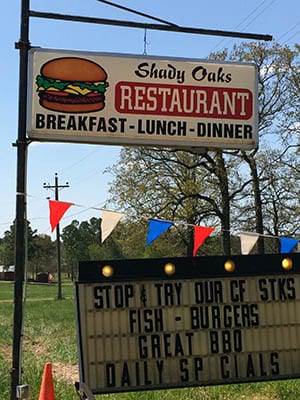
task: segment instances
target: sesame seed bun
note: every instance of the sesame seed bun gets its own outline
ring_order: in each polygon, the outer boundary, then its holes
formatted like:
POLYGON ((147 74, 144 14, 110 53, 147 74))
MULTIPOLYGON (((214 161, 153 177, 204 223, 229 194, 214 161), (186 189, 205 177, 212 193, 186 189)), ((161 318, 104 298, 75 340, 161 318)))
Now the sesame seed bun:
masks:
POLYGON ((107 79, 107 75, 101 66, 92 61, 86 59, 73 57, 65 57, 52 60, 43 65, 41 72, 42 75, 48 78, 70 81, 89 81, 91 82, 104 81, 107 79))

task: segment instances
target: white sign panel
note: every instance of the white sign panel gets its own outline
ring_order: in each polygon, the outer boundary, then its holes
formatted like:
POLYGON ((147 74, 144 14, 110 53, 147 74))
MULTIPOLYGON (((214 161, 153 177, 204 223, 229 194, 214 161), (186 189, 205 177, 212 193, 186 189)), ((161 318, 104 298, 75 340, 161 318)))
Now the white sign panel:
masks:
POLYGON ((80 344, 82 379, 94 393, 209 385, 269 380, 300 377, 300 281, 299 274, 282 273, 252 276, 219 277, 215 278, 143 280, 85 282, 77 283, 78 320, 80 328, 80 344))
POLYGON ((254 64, 196 60, 147 56, 76 52, 33 48, 29 55, 28 123, 27 132, 30 139, 45 141, 93 143, 121 145, 140 145, 157 146, 249 149, 257 147, 257 69, 254 64))

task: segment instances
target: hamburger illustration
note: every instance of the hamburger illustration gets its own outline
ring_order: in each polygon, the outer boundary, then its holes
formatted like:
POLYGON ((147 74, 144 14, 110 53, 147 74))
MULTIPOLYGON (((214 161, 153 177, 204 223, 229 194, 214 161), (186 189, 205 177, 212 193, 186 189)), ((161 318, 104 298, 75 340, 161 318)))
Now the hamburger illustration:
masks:
POLYGON ((37 76, 36 81, 40 105, 46 109, 68 113, 84 113, 102 110, 105 106, 105 91, 108 84, 106 81, 107 75, 105 71, 101 66, 94 62, 83 58, 71 57, 64 57, 51 60, 42 65, 40 75, 37 76))

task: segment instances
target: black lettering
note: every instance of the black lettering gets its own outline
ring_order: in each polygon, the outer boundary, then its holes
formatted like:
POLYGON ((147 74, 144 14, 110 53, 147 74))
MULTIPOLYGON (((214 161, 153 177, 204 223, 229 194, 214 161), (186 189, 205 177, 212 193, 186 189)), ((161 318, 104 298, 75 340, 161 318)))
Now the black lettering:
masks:
POLYGON ((231 281, 230 282, 230 293, 231 301, 236 302, 244 302, 244 294, 246 290, 245 287, 246 281, 244 280, 233 280, 231 281))
POLYGON ((97 132, 106 132, 107 130, 106 125, 106 121, 104 117, 101 117, 98 119, 97 132))
POLYGON ((260 300, 267 301, 268 299, 268 291, 266 287, 264 286, 267 284, 267 280, 263 278, 258 280, 259 289, 261 293, 260 297, 262 299, 260 300))
POLYGON ((129 372, 128 364, 125 362, 123 366, 121 377, 121 386, 131 386, 131 384, 129 372))
POLYGON ((250 322, 249 325, 250 326, 257 326, 259 325, 259 320, 258 305, 256 304, 252 304, 251 303, 250 308, 252 319, 251 325, 250 325, 250 322))
POLYGON ((110 308, 110 295, 111 285, 107 285, 109 286, 98 286, 94 287, 94 296, 95 300, 96 300, 94 304, 96 309, 109 308, 110 308))
POLYGON ((62 130, 66 129, 65 128, 65 115, 58 115, 57 120, 57 129, 62 130))
POLYGON ((90 119, 88 120, 89 124, 89 131, 93 131, 93 129, 97 124, 97 118, 93 116, 88 118, 90 119))
POLYGON ((157 360, 156 363, 157 369, 159 376, 159 383, 162 383, 162 379, 163 365, 163 360, 157 360))
POLYGON ((124 307, 123 289, 123 287, 119 285, 118 285, 116 286, 115 287, 114 295, 115 297, 115 304, 117 308, 121 308, 124 307))
POLYGON ((296 299, 296 295, 295 286, 294 287, 295 283, 294 278, 291 277, 286 279, 286 284, 288 293, 287 294, 287 298, 290 300, 296 299))
POLYGON ((223 290, 222 281, 205 281, 203 282, 196 282, 194 286, 195 300, 196 304, 203 303, 223 303, 223 290))
POLYGON ((116 132, 118 127, 117 122, 117 118, 112 118, 114 117, 110 118, 109 117, 108 122, 109 125, 108 130, 109 132, 114 133, 116 132))
POLYGON ((209 309, 206 305, 205 307, 191 307, 190 309, 191 323, 191 329, 205 329, 209 328, 210 324, 209 315, 209 309))
POLYGON ((245 124, 244 127, 244 139, 252 139, 253 135, 253 130, 251 125, 249 125, 245 124))
POLYGON ((56 130, 56 116, 52 114, 48 115, 47 116, 47 123, 46 128, 49 129, 56 130))
POLYGON ((230 374, 228 370, 226 370, 226 366, 228 366, 229 362, 229 357, 226 355, 224 355, 220 357, 220 361, 221 375, 222 379, 228 379, 230 378, 230 374))
POLYGON ((280 373, 279 360, 279 354, 276 352, 272 352, 270 356, 271 364, 271 374, 274 375, 279 375, 280 373))
POLYGON ((213 306, 211 307, 212 325, 213 329, 220 329, 221 327, 220 310, 219 306, 213 306))
POLYGON ((260 297, 262 301, 279 300, 283 301, 290 300, 294 300, 296 297, 295 285, 294 278, 290 277, 291 278, 272 278, 264 279, 266 278, 259 279, 258 284, 260 292, 260 297))
POLYGON ((138 69, 134 71, 137 76, 141 78, 146 78, 149 74, 149 69, 148 71, 149 64, 146 62, 138 65, 138 69))
POLYGON ((71 115, 73 116, 69 116, 67 123, 67 128, 65 129, 70 130, 77 130, 76 121, 75 116, 71 115))
POLYGON ((210 331, 209 335, 210 337, 210 352, 214 354, 219 352, 218 337, 218 332, 216 331, 210 331))
POLYGON ((194 366, 195 380, 200 380, 199 372, 202 371, 203 371, 203 362, 202 358, 196 357, 194 359, 194 366))
POLYGON ((106 364, 106 375, 105 373, 106 379, 106 386, 108 387, 112 387, 116 386, 116 381, 115 366, 113 363, 110 363, 106 364))
POLYGON ((205 68, 203 66, 199 66, 195 68, 194 68, 192 72, 192 76, 194 80, 198 81, 202 81, 207 76, 207 72, 205 68))
POLYGON ((210 347, 211 353, 221 353, 242 352, 242 331, 237 329, 236 330, 210 331, 210 347))
POLYGON ((81 131, 88 131, 87 122, 88 117, 86 116, 79 116, 78 119, 78 130, 81 131))
POLYGON ((37 113, 36 115, 35 128, 37 129, 41 129, 45 128, 45 115, 37 113))
POLYGON ((186 366, 188 365, 188 359, 180 359, 179 362, 179 369, 182 374, 180 376, 181 381, 184 382, 188 382, 189 380, 189 370, 186 366))
POLYGON ((152 383, 152 382, 149 378, 148 365, 146 361, 144 361, 144 379, 145 385, 151 385, 152 383))
POLYGON ((140 384, 140 372, 139 363, 137 362, 135 362, 135 369, 136 385, 139 386, 140 384))
POLYGON ((231 331, 223 331, 222 336, 223 348, 223 352, 226 353, 230 353, 232 351, 231 348, 231 331))
POLYGON ((126 123, 127 119, 125 118, 119 118, 120 128, 120 133, 124 133, 125 131, 126 123))
POLYGON ((252 139, 252 127, 251 125, 219 123, 209 123, 197 122, 197 137, 219 138, 240 139, 252 139))
POLYGON ((248 354, 247 361, 246 376, 249 377, 254 377, 255 375, 254 363, 253 362, 252 355, 250 354, 248 354))
POLYGON ((155 359, 163 357, 173 357, 184 356, 189 355, 190 357, 193 353, 193 340, 194 332, 187 332, 185 333, 169 333, 146 335, 138 335, 138 352, 140 358, 146 358, 151 357, 155 359))
POLYGON ((142 358, 147 358, 148 356, 148 350, 146 345, 144 344, 147 343, 147 336, 141 335, 143 336, 138 336, 138 343, 139 357, 142 358))
MULTIPOLYGON (((229 328, 232 327, 233 324, 232 319, 232 306, 228 305, 225 305, 223 309, 223 320, 224 326, 225 328, 229 328)), ((236 315, 234 312, 234 316, 236 315)))
POLYGON ((175 342, 174 355, 177 356, 182 356, 184 355, 184 351, 180 337, 180 335, 181 334, 177 333, 175 335, 175 342))
POLYGON ((158 305, 164 305, 168 306, 179 305, 181 304, 181 296, 182 284, 180 283, 157 283, 153 285, 156 289, 157 295, 157 301, 158 305))
POLYGON ((261 353, 259 353, 259 360, 260 372, 260 376, 267 376, 267 371, 265 370, 264 359, 264 355, 261 353))
MULTIPOLYGON (((160 358, 161 356, 161 343, 160 336, 158 335, 151 335, 151 343, 152 357, 155 358, 160 358)), ((165 343, 165 347, 168 343, 167 339, 165 343)), ((163 337, 165 336, 164 334, 163 337)))
POLYGON ((126 284, 124 287, 124 307, 129 307, 130 301, 134 296, 134 289, 132 284, 126 284))

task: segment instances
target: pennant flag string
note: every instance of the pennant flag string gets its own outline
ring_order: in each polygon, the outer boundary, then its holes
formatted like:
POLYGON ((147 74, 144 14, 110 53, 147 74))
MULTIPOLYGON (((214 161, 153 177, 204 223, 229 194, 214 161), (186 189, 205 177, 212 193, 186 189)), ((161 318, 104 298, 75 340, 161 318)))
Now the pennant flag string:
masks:
POLYGON ((259 237, 274 238, 272 239, 276 238, 280 238, 279 236, 273 235, 262 234, 255 232, 240 231, 240 234, 251 235, 257 235, 259 237))
POLYGON ((197 252, 199 248, 204 242, 209 235, 214 231, 214 228, 199 226, 195 225, 194 228, 194 243, 193 256, 196 256, 197 252))
POLYGON ((281 238, 280 241, 280 252, 283 253, 289 253, 293 251, 297 244, 298 244, 299 240, 290 238, 281 238))
POLYGON ((148 246, 173 225, 173 223, 169 221, 154 219, 152 217, 149 221, 148 233, 147 234, 146 246, 148 246))
MULTIPOLYGON (((240 231, 241 249, 241 254, 246 255, 250 253, 257 241, 259 237, 274 238, 280 239, 280 253, 287 253, 292 252, 299 242, 299 239, 287 238, 271 235, 262 234, 255 232, 240 231)), ((101 208, 93 207, 89 207, 88 209, 94 209, 102 212, 101 229, 101 239, 102 243, 111 233, 114 230, 118 223, 126 214, 101 208)), ((146 244, 148 246, 173 225, 176 223, 183 223, 182 221, 174 222, 157 218, 150 218, 145 216, 149 221, 146 244)), ((48 200, 49 204, 51 232, 55 229, 68 209, 72 206, 85 207, 81 205, 69 202, 64 202, 56 200, 48 200)), ((194 244, 193 255, 195 256, 199 248, 210 234, 216 229, 212 228, 184 223, 186 226, 193 226, 194 230, 194 244)))
POLYGON ((253 233, 248 232, 247 234, 246 232, 240 234, 241 246, 241 253, 242 255, 246 255, 250 253, 257 241, 259 236, 259 234, 253 233))
POLYGON ((114 230, 118 223, 125 214, 111 211, 108 211, 102 210, 101 232, 101 242, 103 243, 104 241, 111 233, 114 230))
POLYGON ((50 218, 51 231, 53 231, 58 224, 65 213, 73 204, 73 203, 64 202, 53 200, 49 200, 50 218))

